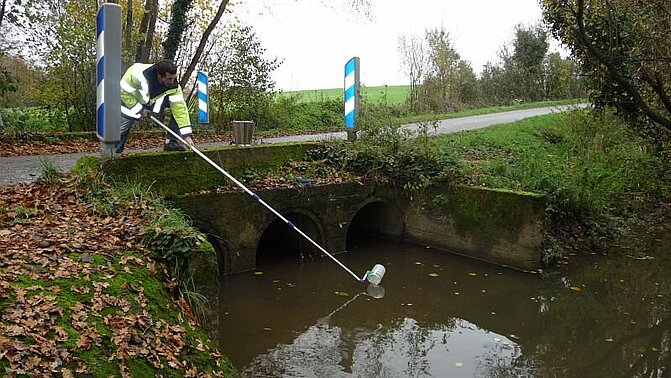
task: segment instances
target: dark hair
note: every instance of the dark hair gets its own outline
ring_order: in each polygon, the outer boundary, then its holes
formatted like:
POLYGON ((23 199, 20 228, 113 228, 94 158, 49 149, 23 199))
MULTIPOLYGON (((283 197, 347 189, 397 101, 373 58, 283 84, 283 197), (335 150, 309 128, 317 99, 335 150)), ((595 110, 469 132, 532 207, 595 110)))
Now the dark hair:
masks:
POLYGON ((170 60, 163 60, 163 61, 156 63, 155 66, 156 72, 161 76, 165 76, 167 72, 168 73, 172 74, 176 74, 177 70, 177 68, 174 63, 170 60))

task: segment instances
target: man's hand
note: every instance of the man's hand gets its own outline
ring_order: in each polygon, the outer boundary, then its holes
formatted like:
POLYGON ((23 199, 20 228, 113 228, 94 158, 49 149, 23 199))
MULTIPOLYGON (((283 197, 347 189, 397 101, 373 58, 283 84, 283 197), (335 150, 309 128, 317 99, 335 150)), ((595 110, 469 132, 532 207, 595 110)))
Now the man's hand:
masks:
POLYGON ((193 140, 191 136, 186 136, 184 137, 183 138, 185 142, 186 142, 189 147, 194 146, 194 144, 193 140))

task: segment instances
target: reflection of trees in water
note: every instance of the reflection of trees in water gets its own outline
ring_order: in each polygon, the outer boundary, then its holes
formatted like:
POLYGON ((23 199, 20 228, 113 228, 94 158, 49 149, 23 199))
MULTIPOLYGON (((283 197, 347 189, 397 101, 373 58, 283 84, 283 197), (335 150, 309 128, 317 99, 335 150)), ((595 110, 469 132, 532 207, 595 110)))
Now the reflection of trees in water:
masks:
POLYGON ((539 301, 539 312, 540 320, 535 331, 530 332, 521 342, 523 353, 515 364, 533 366, 534 374, 540 376, 585 376, 668 377, 671 370, 671 278, 668 272, 671 260, 667 253, 651 258, 630 255, 626 257, 612 256, 594 261, 592 266, 585 267, 574 273, 568 273, 557 279, 547 279, 538 296, 555 299, 539 301))
POLYGON ((469 331, 479 334, 479 342, 484 338, 490 338, 491 334, 465 321, 457 319, 448 319, 445 324, 422 324, 413 318, 404 318, 392 322, 387 329, 380 324, 377 329, 361 328, 348 329, 322 321, 310 327, 290 344, 281 344, 264 354, 259 356, 244 370, 243 375, 248 376, 280 375, 289 376, 338 376, 349 375, 366 377, 383 376, 429 376, 455 369, 454 363, 446 365, 444 359, 449 354, 458 361, 463 361, 471 367, 460 370, 467 375, 476 371, 487 376, 510 376, 505 372, 515 372, 514 357, 519 355, 519 349, 509 345, 505 351, 502 343, 481 349, 479 343, 475 357, 471 354, 474 350, 460 351, 464 347, 449 340, 455 332, 469 331), (477 365, 472 366, 472 360, 477 365))
POLYGON ((621 357, 621 352, 631 348, 640 351, 632 353, 629 369, 622 372, 622 376, 631 377, 669 377, 671 366, 671 316, 663 321, 652 327, 628 336, 610 347, 603 357, 593 362, 593 366, 598 367, 603 367, 609 365, 612 359, 616 359, 621 357))

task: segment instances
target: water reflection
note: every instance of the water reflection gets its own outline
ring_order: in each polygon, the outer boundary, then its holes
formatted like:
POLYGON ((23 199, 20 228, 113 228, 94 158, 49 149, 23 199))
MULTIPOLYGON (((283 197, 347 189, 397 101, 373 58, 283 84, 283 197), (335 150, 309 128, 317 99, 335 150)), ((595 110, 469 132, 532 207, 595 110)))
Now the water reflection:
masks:
POLYGON ((225 279, 221 296, 221 347, 237 368, 247 376, 610 376, 662 376, 669 373, 671 344, 670 277, 669 242, 661 239, 654 248, 660 257, 641 259, 655 251, 589 260, 575 262, 572 269, 558 270, 542 275, 530 275, 415 246, 380 243, 362 246, 339 258, 355 271, 364 271, 373 261, 383 263, 387 270, 382 286, 373 287, 358 283, 327 259, 280 261, 261 268, 261 272, 230 276, 225 279))

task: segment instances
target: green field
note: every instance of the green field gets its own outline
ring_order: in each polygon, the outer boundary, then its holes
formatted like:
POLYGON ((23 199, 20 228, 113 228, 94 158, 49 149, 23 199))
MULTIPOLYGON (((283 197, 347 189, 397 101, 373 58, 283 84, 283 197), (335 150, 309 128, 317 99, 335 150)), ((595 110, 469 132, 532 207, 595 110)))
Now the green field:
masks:
MULTIPOLYGON (((411 88, 406 85, 398 86, 380 86, 368 87, 362 86, 362 100, 377 102, 381 100, 386 96, 387 102, 391 104, 404 103, 411 88)), ((344 98, 344 89, 340 88, 333 88, 329 89, 323 89, 296 91, 283 92, 282 95, 289 96, 299 96, 301 100, 306 102, 335 99, 339 100, 344 98)))

